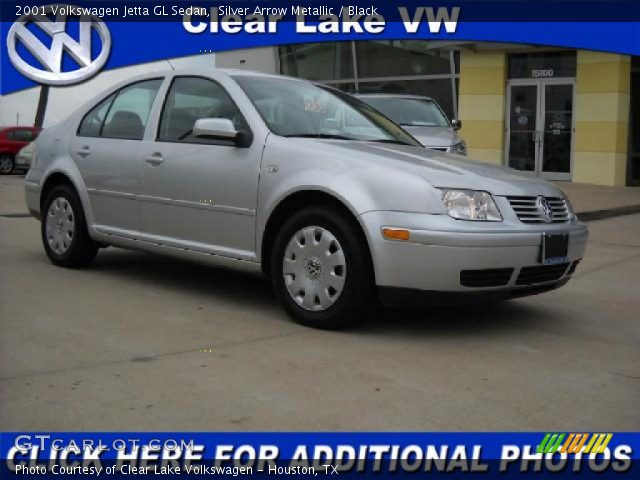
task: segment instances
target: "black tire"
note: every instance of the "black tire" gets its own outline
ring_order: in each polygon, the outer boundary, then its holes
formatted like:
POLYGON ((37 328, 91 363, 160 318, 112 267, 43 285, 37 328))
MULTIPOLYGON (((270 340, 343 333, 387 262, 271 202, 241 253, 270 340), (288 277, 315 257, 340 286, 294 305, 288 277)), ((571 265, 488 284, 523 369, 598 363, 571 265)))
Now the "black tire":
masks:
MULTIPOLYGON (((322 329, 338 329, 368 318, 375 313, 377 306, 377 299, 375 295, 375 281, 368 246, 355 220, 330 207, 318 206, 303 209, 287 220, 278 233, 271 253, 270 264, 271 279, 275 292, 288 314, 297 322, 306 326, 322 329), (295 300, 289 291, 285 279, 283 263, 287 246, 296 232, 309 227, 319 227, 328 231, 338 242, 344 256, 346 271, 344 285, 340 294, 332 305, 322 311, 313 311, 303 308, 300 302, 295 300)), ((325 270, 319 275, 326 275, 325 270)))
POLYGON ((60 185, 52 189, 47 196, 42 213, 41 228, 42 241, 45 251, 51 262, 58 266, 69 268, 79 268, 90 264, 97 254, 98 246, 89 236, 85 217, 81 202, 74 188, 68 185, 60 185), (50 216, 53 202, 65 198, 72 210, 71 214, 74 223, 73 232, 70 243, 64 252, 56 252, 50 242, 47 232, 47 220, 50 216))
POLYGON ((13 155, 4 154, 0 154, 0 175, 8 175, 14 172, 15 168, 15 161, 13 155))

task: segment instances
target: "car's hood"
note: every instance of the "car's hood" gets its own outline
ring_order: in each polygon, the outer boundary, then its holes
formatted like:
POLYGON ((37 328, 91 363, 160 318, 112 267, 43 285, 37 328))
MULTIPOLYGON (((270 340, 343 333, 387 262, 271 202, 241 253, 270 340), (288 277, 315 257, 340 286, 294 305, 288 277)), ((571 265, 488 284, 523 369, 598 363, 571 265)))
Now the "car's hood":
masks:
POLYGON ((459 142, 459 139, 452 128, 448 127, 420 126, 402 126, 402 128, 408 132, 425 147, 448 147, 459 142))
POLYGON ((304 142, 322 143, 322 147, 307 145, 310 149, 323 151, 323 155, 330 155, 334 158, 342 158, 344 163, 351 167, 371 169, 377 167, 381 169, 381 175, 388 175, 390 170, 399 169, 419 175, 435 187, 444 187, 487 191, 495 195, 512 195, 533 196, 537 195, 556 196, 563 194, 555 185, 526 173, 502 166, 472 160, 463 156, 409 146, 370 142, 299 139, 304 142))

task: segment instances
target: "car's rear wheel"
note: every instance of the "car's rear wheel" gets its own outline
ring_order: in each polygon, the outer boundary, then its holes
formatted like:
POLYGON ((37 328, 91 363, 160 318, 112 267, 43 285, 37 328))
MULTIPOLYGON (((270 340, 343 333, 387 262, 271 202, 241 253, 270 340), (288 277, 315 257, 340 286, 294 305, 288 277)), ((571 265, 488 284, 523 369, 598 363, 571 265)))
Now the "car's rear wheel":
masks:
POLYGON ((97 255, 98 246, 89 236, 83 209, 77 194, 73 188, 67 185, 61 185, 53 189, 48 195, 44 205, 41 227, 42 241, 48 257, 55 265, 72 268, 87 266, 97 255))
POLYGON ((5 155, 0 155, 0 175, 7 175, 12 173, 15 167, 15 162, 13 156, 4 154, 5 155))
POLYGON ((343 215, 328 207, 311 207, 301 211, 288 220, 280 230, 275 241, 271 261, 271 275, 276 293, 291 317, 303 325, 325 329, 339 328, 364 318, 373 311, 375 306, 374 279, 366 243, 355 225, 343 215))

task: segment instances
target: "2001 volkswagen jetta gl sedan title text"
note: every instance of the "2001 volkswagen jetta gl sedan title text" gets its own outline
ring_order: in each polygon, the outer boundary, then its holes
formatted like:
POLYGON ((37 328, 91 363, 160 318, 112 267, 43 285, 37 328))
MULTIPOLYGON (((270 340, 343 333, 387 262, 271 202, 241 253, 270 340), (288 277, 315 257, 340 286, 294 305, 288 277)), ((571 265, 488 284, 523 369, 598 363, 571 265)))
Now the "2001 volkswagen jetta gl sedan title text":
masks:
POLYGON ((583 255, 588 234, 559 188, 544 181, 506 168, 470 161, 460 156, 424 149, 414 138, 373 108, 342 92, 297 79, 242 71, 196 70, 149 74, 119 85, 82 108, 57 127, 48 128, 38 137, 33 163, 25 181, 28 208, 40 221, 45 252, 56 266, 78 267, 90 264, 100 247, 110 245, 167 254, 212 264, 261 271, 269 277, 286 311, 301 324, 331 329, 364 316, 380 299, 383 304, 447 303, 467 299, 484 301, 539 293, 565 284, 583 255))

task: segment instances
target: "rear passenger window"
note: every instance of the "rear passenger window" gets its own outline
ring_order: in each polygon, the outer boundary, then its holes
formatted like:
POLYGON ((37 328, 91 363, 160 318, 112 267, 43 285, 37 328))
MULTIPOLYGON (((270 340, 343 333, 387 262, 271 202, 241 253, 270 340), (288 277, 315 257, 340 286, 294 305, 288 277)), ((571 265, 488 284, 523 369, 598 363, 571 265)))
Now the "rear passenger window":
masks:
POLYGON ((193 137, 192 132, 196 120, 204 118, 225 118, 232 121, 237 130, 242 130, 247 128, 243 117, 233 101, 222 86, 210 80, 196 77, 178 77, 173 82, 164 106, 159 127, 158 139, 163 141, 223 144, 234 144, 230 141, 218 140, 209 140, 193 137))
POLYGON ((117 138, 137 140, 142 140, 151 108, 163 79, 152 79, 127 86, 105 99, 85 115, 78 130, 78 136, 117 138))
POLYGON ((99 137, 104 120, 113 100, 117 94, 113 94, 95 107, 87 114, 85 116, 81 123, 77 135, 89 137, 99 137))
POLYGON ((119 91, 108 112, 102 128, 101 137, 142 140, 148 118, 152 105, 162 81, 161 79, 156 79, 133 84, 119 91))

